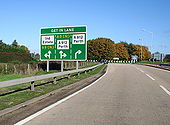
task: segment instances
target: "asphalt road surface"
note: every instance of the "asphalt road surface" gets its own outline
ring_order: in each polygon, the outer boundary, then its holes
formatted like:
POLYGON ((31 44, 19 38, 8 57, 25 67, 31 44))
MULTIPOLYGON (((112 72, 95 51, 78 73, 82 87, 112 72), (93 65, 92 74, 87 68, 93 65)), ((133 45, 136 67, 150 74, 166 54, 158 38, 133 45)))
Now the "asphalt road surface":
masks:
POLYGON ((103 77, 94 84, 88 88, 58 105, 43 113, 39 115, 33 119, 30 116, 30 120, 25 125, 170 125, 170 94, 168 93, 170 89, 170 72, 168 71, 159 70, 154 68, 144 66, 127 64, 109 64, 108 67, 107 72, 104 77, 103 77))

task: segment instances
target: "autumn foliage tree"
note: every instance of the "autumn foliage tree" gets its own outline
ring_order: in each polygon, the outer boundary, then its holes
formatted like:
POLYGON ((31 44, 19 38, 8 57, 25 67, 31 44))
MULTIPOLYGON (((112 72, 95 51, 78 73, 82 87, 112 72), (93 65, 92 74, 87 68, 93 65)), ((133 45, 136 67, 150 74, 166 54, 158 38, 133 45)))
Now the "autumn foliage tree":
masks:
POLYGON ((96 38, 98 39, 88 40, 88 59, 102 60, 103 59, 112 60, 114 58, 119 58, 121 60, 131 60, 131 56, 135 56, 134 55, 138 56, 138 59, 141 60, 146 60, 150 58, 151 56, 151 54, 148 48, 149 47, 139 45, 135 45, 131 43, 130 44, 126 42, 121 41, 120 43, 113 43, 115 42, 111 40, 106 38, 96 38))
POLYGON ((117 44, 113 44, 113 57, 118 58, 121 60, 128 60, 129 58, 129 54, 127 48, 126 49, 124 45, 120 43, 115 43, 117 44))
POLYGON ((127 42, 121 41, 120 42, 121 45, 122 43, 127 50, 130 58, 133 54, 134 50, 133 44, 132 43, 128 44, 127 42))
POLYGON ((18 45, 17 41, 15 39, 14 41, 11 45, 5 44, 1 39, 0 42, 0 62, 5 62, 3 63, 15 61, 24 62, 28 62, 32 60, 32 58, 29 50, 26 46, 22 45, 18 45))
POLYGON ((135 55, 137 55, 140 61, 141 60, 146 60, 150 58, 151 57, 151 53, 149 52, 148 47, 139 45, 133 45, 133 50, 134 50, 132 54, 135 55))
POLYGON ((142 54, 142 59, 146 60, 151 58, 151 53, 148 48, 149 47, 143 46, 142 47, 142 52, 141 56, 142 54))
POLYGON ((88 42, 88 59, 92 59, 99 60, 105 59, 109 60, 113 58, 113 46, 114 42, 112 40, 105 38, 96 38, 98 39, 88 40, 87 44, 88 42))

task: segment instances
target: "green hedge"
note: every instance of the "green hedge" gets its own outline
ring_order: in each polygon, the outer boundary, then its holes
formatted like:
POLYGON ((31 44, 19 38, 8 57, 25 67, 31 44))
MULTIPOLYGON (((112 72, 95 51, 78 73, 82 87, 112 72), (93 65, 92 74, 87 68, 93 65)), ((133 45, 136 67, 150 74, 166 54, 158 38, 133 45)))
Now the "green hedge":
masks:
POLYGON ((31 54, 30 53, 26 53, 12 52, 0 52, 0 63, 6 63, 15 61, 20 62, 24 62, 24 63, 28 62, 32 60, 31 54))

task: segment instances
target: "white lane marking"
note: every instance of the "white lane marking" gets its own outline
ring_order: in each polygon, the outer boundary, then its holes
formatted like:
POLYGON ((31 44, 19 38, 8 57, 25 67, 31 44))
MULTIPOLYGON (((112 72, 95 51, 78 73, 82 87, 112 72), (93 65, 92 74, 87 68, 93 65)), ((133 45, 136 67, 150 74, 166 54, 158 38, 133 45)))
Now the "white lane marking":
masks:
POLYGON ((161 85, 160 84, 160 88, 162 88, 169 96, 170 94, 170 93, 166 88, 161 85))
POLYGON ((135 66, 134 65, 135 68, 143 73, 145 72, 141 69, 135 66))
POLYGON ((145 73, 150 79, 155 80, 155 79, 148 74, 145 73))
POLYGON ((141 70, 137 67, 136 66, 137 70, 141 70))
POLYGON ((140 70, 138 67, 134 66, 137 70, 140 70))
POLYGON ((140 69, 141 72, 144 73, 144 71, 140 69))
POLYGON ((155 80, 155 79, 148 74, 146 73, 141 69, 135 66, 135 68, 143 73, 149 77, 150 79, 155 80))
POLYGON ((135 66, 134 65, 135 68, 143 73, 145 72, 141 69, 135 66))
POLYGON ((28 117, 20 121, 13 125, 22 125, 28 122, 38 116, 42 114, 56 106, 62 103, 76 95, 90 87, 96 83, 106 75, 108 71, 106 69, 106 73, 98 79, 91 84, 80 90, 74 93, 59 101, 43 109, 28 117))

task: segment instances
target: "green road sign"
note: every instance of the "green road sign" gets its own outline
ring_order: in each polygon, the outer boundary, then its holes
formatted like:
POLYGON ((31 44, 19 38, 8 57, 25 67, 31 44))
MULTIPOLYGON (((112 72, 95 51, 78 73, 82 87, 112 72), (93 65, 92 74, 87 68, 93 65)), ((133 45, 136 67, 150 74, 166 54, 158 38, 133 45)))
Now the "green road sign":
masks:
POLYGON ((40 59, 43 60, 73 60, 82 61, 87 59, 87 47, 86 36, 87 38, 86 31, 86 26, 77 26, 73 27, 63 27, 47 28, 43 28, 41 29, 40 44, 40 59))

